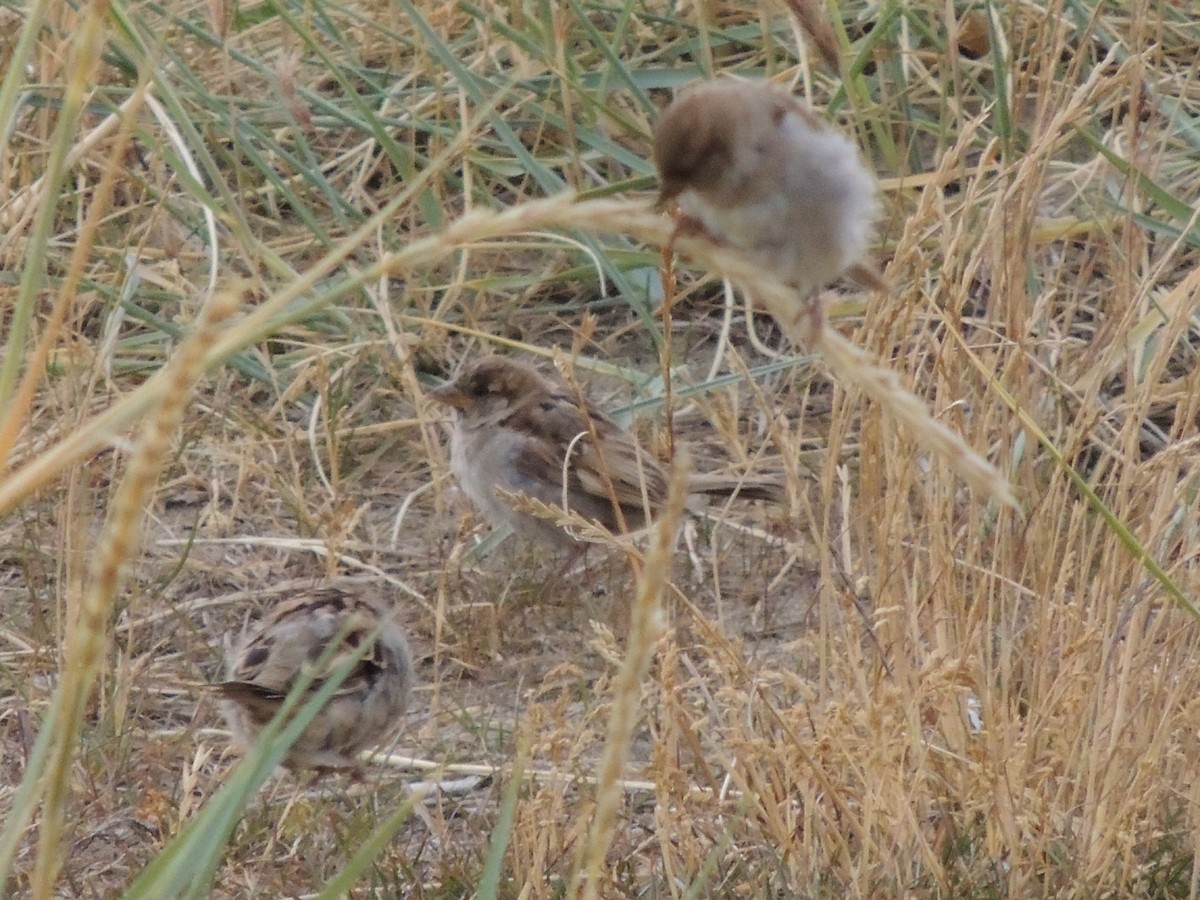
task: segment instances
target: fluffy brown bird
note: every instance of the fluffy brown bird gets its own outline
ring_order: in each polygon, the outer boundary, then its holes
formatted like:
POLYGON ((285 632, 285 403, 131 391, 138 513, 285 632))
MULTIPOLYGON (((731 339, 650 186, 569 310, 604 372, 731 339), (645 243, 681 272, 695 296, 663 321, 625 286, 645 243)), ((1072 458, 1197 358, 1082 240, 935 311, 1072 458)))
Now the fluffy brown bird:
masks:
POLYGON ((236 745, 246 750, 278 711, 299 677, 318 661, 336 639, 340 644, 325 667, 312 679, 301 702, 306 701, 379 630, 370 649, 354 663, 346 678, 289 750, 282 763, 291 769, 356 767, 356 754, 386 738, 405 710, 414 679, 412 656, 405 634, 383 602, 331 588, 309 590, 278 605, 243 634, 229 660, 227 681, 215 686, 223 698, 222 707, 236 745))
POLYGON ((825 124, 805 103, 777 85, 727 78, 688 85, 664 112, 654 134, 654 155, 661 182, 661 201, 676 200, 684 217, 681 227, 706 231, 711 237, 747 252, 763 267, 796 287, 806 305, 815 292, 844 273, 872 288, 883 288, 884 282, 865 258, 872 227, 877 214, 877 186, 852 140, 825 124))
MULTIPOLYGON (((464 492, 489 519, 510 524, 518 534, 549 543, 570 544, 574 538, 551 521, 518 510, 496 491, 524 494, 554 506, 566 508, 615 532, 638 530, 666 500, 667 478, 661 464, 642 449, 627 432, 585 398, 581 400, 564 384, 523 363, 502 357, 487 357, 467 367, 457 378, 433 391, 430 397, 459 411, 451 436, 451 468, 464 492)), ((779 501, 784 496, 780 482, 762 478, 740 479, 694 474, 688 486, 691 493, 779 501)))

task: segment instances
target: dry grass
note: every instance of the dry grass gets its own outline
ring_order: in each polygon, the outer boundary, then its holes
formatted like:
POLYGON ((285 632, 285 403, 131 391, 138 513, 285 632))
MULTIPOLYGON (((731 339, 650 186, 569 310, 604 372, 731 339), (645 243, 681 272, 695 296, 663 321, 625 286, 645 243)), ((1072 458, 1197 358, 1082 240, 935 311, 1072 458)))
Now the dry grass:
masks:
POLYGON ((235 6, 213 3, 80 8, 37 2, 0 8, 0 21, 26 38, 1 46, 0 305, 7 331, 0 371, 0 684, 0 875, 11 894, 262 897, 342 892, 423 898, 602 896, 1199 896, 1200 667, 1197 663, 1197 340, 1200 27, 1185 3, 956 5, 833 3, 844 68, 836 77, 805 49, 782 9, 676 5, 362 3, 235 6), (844 377, 847 356, 828 367, 789 344, 765 314, 750 321, 707 272, 737 263, 686 245, 670 338, 672 435, 700 469, 784 470, 791 498, 786 510, 735 503, 685 526, 662 604, 668 625, 645 678, 626 654, 632 624, 652 633, 654 579, 668 573, 627 542, 589 549, 585 575, 564 577, 553 553, 489 537, 448 479, 441 421, 423 393, 465 358, 489 349, 556 357, 654 448, 666 448, 660 321, 662 223, 649 216, 648 130, 673 87, 721 69, 786 77, 858 136, 884 183, 879 253, 893 288, 889 296, 831 295, 834 334, 873 358, 1012 483, 1021 514, 964 485, 944 453, 844 377), (285 777, 257 790, 273 766, 270 743, 235 771, 214 705, 197 688, 221 673, 223 636, 280 594, 327 580, 389 593, 404 610, 423 680, 393 750, 431 762, 495 772, 491 784, 406 815, 405 769, 372 766, 366 791, 335 780, 321 796, 285 777), (242 294, 242 311, 187 341, 221 283, 242 294))

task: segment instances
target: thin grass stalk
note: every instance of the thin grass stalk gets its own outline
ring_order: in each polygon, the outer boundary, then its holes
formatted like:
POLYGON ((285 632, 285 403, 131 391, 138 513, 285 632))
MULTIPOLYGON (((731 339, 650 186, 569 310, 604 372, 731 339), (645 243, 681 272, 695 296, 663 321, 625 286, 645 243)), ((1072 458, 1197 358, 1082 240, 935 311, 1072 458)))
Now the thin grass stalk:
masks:
POLYGON ((44 770, 54 737, 58 734, 59 709, 52 704, 25 762, 25 771, 20 786, 12 799, 7 820, 0 832, 0 887, 8 883, 12 865, 22 838, 37 809, 40 785, 36 774, 44 770))
POLYGON ((59 339, 64 321, 70 309, 94 244, 97 229, 109 210, 117 177, 123 170, 122 162, 132 131, 134 118, 145 95, 146 85, 142 84, 121 108, 118 118, 120 126, 99 183, 96 188, 55 302, 41 337, 29 358, 14 399, 7 407, 7 414, 0 421, 0 473, 7 468, 10 453, 19 433, 27 421, 36 390, 42 380, 49 355, 59 339))
POLYGON ((600 764, 596 804, 587 839, 582 845, 569 890, 572 897, 579 896, 580 889, 585 900, 594 900, 598 895, 605 858, 613 837, 618 809, 624 794, 623 778, 626 761, 640 709, 641 685, 649 669, 657 643, 666 628, 661 602, 662 593, 669 581, 675 545, 685 506, 690 461, 685 451, 680 451, 672 465, 667 501, 652 532, 651 544, 638 579, 637 590, 631 613, 630 633, 625 656, 614 683, 614 694, 606 741, 600 764))
POLYGON ((957 432, 933 418, 925 404, 902 386, 896 373, 877 365, 865 351, 851 343, 834 330, 824 327, 817 348, 830 370, 840 382, 856 387, 877 403, 886 415, 905 426, 918 442, 937 457, 947 462, 956 474, 971 487, 1019 511, 1020 507, 1007 480, 994 467, 975 452, 957 432))
POLYGON ((8 67, 0 83, 0 138, 0 170, 11 146, 9 142, 18 105, 18 94, 26 83, 25 74, 49 10, 57 5, 56 0, 41 0, 22 9, 24 22, 19 36, 13 49, 8 67))
MULTIPOLYGON (((1088 501, 1125 548, 1159 583, 1177 605, 1193 617, 1200 620, 1200 607, 1187 597, 1175 581, 1136 537, 1131 530, 1109 507, 1039 425, 1014 396, 997 384, 993 384, 992 388, 1025 428, 1029 430, 1063 471, 1082 496, 1088 501)), ((983 364, 970 349, 957 331, 952 329, 951 333, 967 354, 973 365, 982 370, 983 364)))
POLYGON ((522 785, 531 761, 530 735, 522 738, 512 770, 506 774, 510 781, 505 789, 491 837, 475 900, 493 900, 498 897, 502 880, 505 851, 510 842, 522 785))
POLYGON ((401 803, 363 842, 357 851, 315 897, 314 900, 335 900, 350 896, 355 882, 377 856, 389 846, 402 826, 409 820, 416 806, 424 800, 428 790, 409 792, 401 803))
MULTIPOLYGON (((103 141, 111 136, 128 118, 128 114, 137 109, 144 101, 146 85, 142 84, 111 113, 75 141, 67 155, 65 169, 72 169, 78 165, 103 141)), ((0 229, 12 229, 20 226, 23 218, 31 206, 41 203, 47 195, 47 175, 41 175, 14 194, 0 214, 0 229)))
POLYGON ((53 885, 63 862, 62 835, 65 807, 69 789, 71 764, 87 704, 108 645, 110 619, 123 582, 122 568, 134 552, 143 517, 156 481, 170 454, 174 439, 195 384, 203 374, 205 353, 214 343, 219 325, 235 313, 241 302, 240 289, 235 288, 216 293, 202 309, 193 333, 181 344, 164 372, 171 386, 148 419, 131 456, 128 469, 113 498, 106 526, 100 540, 94 566, 75 615, 68 624, 64 672, 53 702, 52 715, 59 714, 58 728, 45 772, 41 774, 44 798, 31 895, 39 900, 53 896, 53 885))
POLYGON ((25 354, 24 344, 38 294, 45 278, 46 252, 59 210, 59 193, 68 168, 67 162, 81 112, 96 80, 96 73, 104 43, 106 2, 98 0, 85 13, 66 65, 67 78, 62 105, 51 141, 41 202, 38 206, 24 256, 23 270, 6 340, 7 351, 0 365, 0 410, 9 411, 11 398, 25 354))

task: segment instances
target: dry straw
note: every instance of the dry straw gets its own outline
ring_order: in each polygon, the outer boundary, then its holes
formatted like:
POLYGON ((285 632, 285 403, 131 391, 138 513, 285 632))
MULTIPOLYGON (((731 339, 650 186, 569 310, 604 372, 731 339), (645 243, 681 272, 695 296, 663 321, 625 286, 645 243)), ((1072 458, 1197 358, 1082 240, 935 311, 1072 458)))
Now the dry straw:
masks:
POLYGON ((638 579, 636 595, 632 606, 630 631, 625 654, 614 684, 614 693, 606 740, 600 764, 596 803, 588 836, 576 865, 576 875, 572 880, 570 896, 577 896, 581 887, 584 899, 593 900, 598 896, 606 854, 612 841, 619 808, 624 795, 624 771, 640 709, 641 685, 647 674, 658 642, 665 630, 661 596, 669 581, 678 531, 683 518, 690 467, 686 452, 680 452, 673 462, 666 503, 652 531, 651 543, 638 579))
MULTIPOLYGON (((130 458, 128 468, 113 498, 88 582, 67 627, 65 665, 48 721, 53 721, 53 744, 42 782, 44 798, 39 828, 39 842, 32 894, 36 897, 52 897, 54 881, 65 856, 61 848, 64 810, 69 787, 71 762, 88 701, 106 653, 112 616, 123 583, 122 570, 134 554, 148 502, 158 478, 170 454, 193 388, 203 373, 205 355, 216 339, 220 324, 230 318, 241 304, 241 291, 235 288, 217 292, 202 308, 194 330, 182 343, 162 373, 168 388, 147 419, 130 458)), ((32 815, 33 803, 24 810, 32 815)))

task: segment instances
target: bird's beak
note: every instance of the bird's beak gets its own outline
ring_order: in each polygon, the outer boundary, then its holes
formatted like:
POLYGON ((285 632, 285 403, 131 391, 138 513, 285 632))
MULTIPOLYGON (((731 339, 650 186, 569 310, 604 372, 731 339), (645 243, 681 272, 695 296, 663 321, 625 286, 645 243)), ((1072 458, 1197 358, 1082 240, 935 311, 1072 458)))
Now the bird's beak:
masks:
POLYGON ((458 410, 465 410, 469 404, 469 399, 466 394, 461 391, 456 381, 449 381, 428 393, 429 397, 437 402, 458 410))

